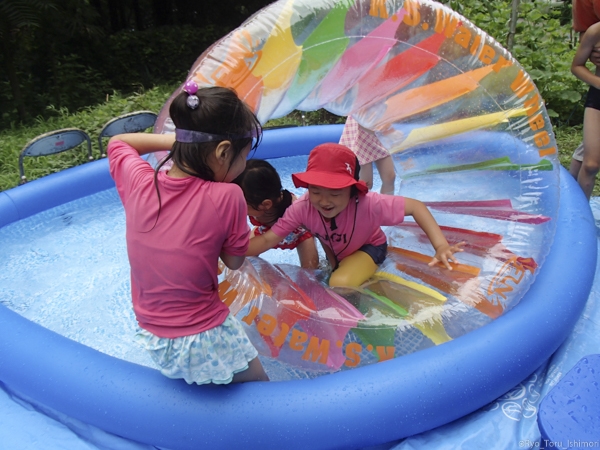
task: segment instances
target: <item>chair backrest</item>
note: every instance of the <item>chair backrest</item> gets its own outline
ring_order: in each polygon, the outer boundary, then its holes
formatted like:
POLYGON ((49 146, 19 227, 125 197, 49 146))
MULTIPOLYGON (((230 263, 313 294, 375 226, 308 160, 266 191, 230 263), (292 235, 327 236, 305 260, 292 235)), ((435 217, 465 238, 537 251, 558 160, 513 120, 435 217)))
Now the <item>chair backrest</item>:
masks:
POLYGON ((40 135, 28 142, 22 150, 19 157, 20 185, 27 181, 24 171, 23 161, 25 157, 29 157, 46 156, 62 152, 77 147, 85 141, 87 145, 88 160, 93 160, 91 143, 91 139, 85 131, 77 128, 66 128, 57 130, 40 135))
POLYGON ((131 113, 125 114, 115 118, 107 122, 102 129, 98 137, 98 142, 102 158, 106 156, 103 146, 102 138, 111 137, 123 133, 131 133, 143 131, 153 126, 157 118, 157 114, 150 111, 137 111, 131 113))

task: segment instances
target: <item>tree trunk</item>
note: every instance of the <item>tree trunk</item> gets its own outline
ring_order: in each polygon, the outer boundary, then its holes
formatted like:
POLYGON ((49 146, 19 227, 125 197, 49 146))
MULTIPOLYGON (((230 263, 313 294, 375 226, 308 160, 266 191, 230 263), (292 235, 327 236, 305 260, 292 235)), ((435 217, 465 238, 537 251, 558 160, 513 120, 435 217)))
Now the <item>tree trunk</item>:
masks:
POLYGON ((508 35, 507 40, 507 47, 508 51, 512 53, 512 51, 514 44, 514 39, 516 32, 516 28, 518 17, 518 11, 520 0, 512 0, 512 8, 508 35))
POLYGON ((24 103, 18 78, 14 62, 14 54, 11 49, 15 47, 10 43, 8 38, 0 40, 2 41, 2 49, 6 72, 8 77, 11 90, 19 118, 24 123, 28 118, 28 112, 24 103))
POLYGON ((145 24, 143 18, 142 12, 140 7, 139 0, 133 0, 133 9, 136 27, 138 31, 146 29, 145 24))
POLYGON ((152 3, 153 15, 156 27, 157 26, 169 25, 173 24, 172 20, 173 12, 172 1, 168 0, 153 0, 152 3))

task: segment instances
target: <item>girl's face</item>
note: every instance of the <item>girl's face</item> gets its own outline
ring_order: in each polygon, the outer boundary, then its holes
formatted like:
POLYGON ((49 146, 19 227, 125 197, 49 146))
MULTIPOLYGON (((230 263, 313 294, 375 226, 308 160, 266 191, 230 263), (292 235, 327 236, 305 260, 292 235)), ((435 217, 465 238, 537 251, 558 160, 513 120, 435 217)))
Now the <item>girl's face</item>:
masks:
POLYGON ((335 217, 347 207, 350 200, 351 191, 351 187, 348 187, 340 189, 331 189, 314 185, 309 185, 309 200, 312 206, 325 218, 330 219, 335 217))

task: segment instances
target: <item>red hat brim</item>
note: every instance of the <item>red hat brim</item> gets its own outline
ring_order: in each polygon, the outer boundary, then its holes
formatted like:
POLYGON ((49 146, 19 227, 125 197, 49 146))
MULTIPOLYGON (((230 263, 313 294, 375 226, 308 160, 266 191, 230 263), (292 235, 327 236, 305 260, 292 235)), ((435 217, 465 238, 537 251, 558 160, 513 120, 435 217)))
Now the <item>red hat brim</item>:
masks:
POLYGON ((359 191, 364 194, 368 192, 368 187, 364 181, 357 181, 349 175, 340 174, 322 171, 309 170, 311 171, 292 174, 292 179, 296 187, 308 188, 309 185, 321 186, 330 189, 342 189, 347 187, 356 186, 359 191))

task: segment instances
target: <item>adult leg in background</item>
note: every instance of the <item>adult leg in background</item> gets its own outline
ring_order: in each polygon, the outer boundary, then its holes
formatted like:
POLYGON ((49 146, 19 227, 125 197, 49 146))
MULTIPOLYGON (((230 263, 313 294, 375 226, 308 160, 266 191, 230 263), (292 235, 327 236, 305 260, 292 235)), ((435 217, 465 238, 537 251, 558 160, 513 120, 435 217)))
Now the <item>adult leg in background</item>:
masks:
POLYGON ((596 176, 600 168, 600 110, 588 107, 586 107, 584 114, 584 155, 581 169, 578 176, 577 180, 587 198, 589 199, 593 191, 596 176))

